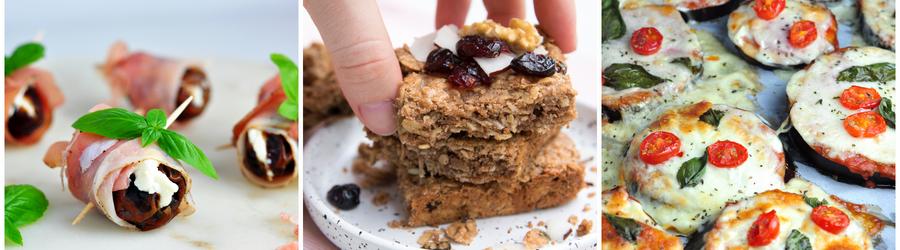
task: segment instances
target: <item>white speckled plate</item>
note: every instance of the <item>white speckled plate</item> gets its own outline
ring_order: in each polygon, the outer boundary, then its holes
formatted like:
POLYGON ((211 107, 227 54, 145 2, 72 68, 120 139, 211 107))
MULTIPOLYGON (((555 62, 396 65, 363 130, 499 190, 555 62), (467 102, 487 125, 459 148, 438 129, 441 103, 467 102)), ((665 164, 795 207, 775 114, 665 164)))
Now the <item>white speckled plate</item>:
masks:
MULTIPOLYGON (((434 228, 424 227, 410 229, 388 227, 388 222, 405 218, 401 197, 395 187, 363 190, 360 197, 361 203, 357 208, 347 211, 338 210, 325 200, 326 193, 334 185, 355 182, 350 169, 352 161, 357 155, 357 148, 360 143, 368 143, 360 124, 355 117, 338 121, 318 131, 308 140, 304 150, 304 170, 303 181, 304 203, 315 223, 334 244, 343 249, 419 249, 416 241, 423 231, 434 228), (391 201, 386 206, 376 207, 372 201, 373 195, 382 189, 391 194, 391 201)), ((541 220, 547 224, 546 232, 557 242, 546 249, 595 249, 598 243, 600 199, 587 197, 598 192, 595 186, 599 184, 594 155, 598 146, 596 109, 578 104, 578 118, 562 131, 575 141, 586 167, 585 181, 591 184, 579 193, 577 199, 562 206, 515 215, 477 219, 479 233, 470 246, 454 244, 453 249, 483 249, 490 246, 496 249, 521 249, 524 236, 529 229, 526 225, 530 222, 535 225, 541 220), (586 218, 594 222, 592 233, 581 237, 574 237, 575 225, 570 225, 567 221, 572 214, 580 219, 586 218), (563 236, 570 228, 574 232, 563 242, 563 236)))

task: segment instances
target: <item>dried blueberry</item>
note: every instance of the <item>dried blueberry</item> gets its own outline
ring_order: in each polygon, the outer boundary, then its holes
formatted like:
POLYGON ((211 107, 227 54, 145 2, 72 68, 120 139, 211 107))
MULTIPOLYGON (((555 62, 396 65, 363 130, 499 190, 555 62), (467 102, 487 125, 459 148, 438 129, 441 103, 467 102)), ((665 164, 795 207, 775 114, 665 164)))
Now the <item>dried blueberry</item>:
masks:
POLYGON ((528 52, 519 56, 512 61, 511 64, 512 69, 519 73, 527 75, 546 77, 550 76, 556 73, 557 69, 557 65, 556 61, 548 56, 544 55, 528 52))
POLYGON ((502 52, 509 52, 509 46, 504 41, 493 38, 487 38, 475 35, 471 35, 469 36, 465 36, 456 43, 456 50, 460 57, 468 58, 473 57, 483 57, 490 58, 497 57, 502 52))
POLYGON ((427 58, 425 65, 425 72, 430 74, 434 74, 442 76, 447 76, 451 74, 452 70, 463 62, 458 56, 454 55, 452 51, 444 48, 439 48, 430 52, 427 58))
POLYGON ((486 85, 491 83, 492 79, 475 63, 467 62, 454 68, 448 79, 453 85, 459 88, 466 89, 472 88, 479 85, 486 85))
POLYGON ((329 203, 341 210, 349 210, 353 209, 359 205, 360 201, 359 197, 360 193, 360 187, 355 184, 350 184, 340 185, 336 185, 331 188, 327 193, 327 199, 329 203))

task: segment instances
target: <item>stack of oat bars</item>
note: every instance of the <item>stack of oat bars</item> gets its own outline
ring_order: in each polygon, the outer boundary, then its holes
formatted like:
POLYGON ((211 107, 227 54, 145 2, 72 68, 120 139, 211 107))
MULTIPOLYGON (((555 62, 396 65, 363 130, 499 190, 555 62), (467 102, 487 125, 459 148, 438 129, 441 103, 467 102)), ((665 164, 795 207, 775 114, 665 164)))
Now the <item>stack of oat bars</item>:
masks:
POLYGON ((508 28, 489 21, 472 24, 459 29, 445 27, 436 32, 433 46, 426 46, 427 57, 422 55, 422 45, 418 42, 396 50, 404 75, 396 103, 398 115, 398 130, 393 136, 379 136, 369 132, 372 145, 360 145, 361 157, 374 156, 393 165, 408 214, 406 226, 437 225, 461 220, 521 213, 560 205, 573 200, 584 185, 584 169, 573 141, 559 130, 576 118, 575 92, 567 75, 560 50, 538 34, 535 27, 523 21, 513 20, 508 28), (500 58, 491 62, 469 57, 473 55, 500 58), (442 38, 447 33, 458 33, 457 39, 442 38), (503 61, 508 60, 508 65, 491 66, 503 61), (456 44, 455 48, 450 48, 441 44, 456 44), (499 56, 490 53, 498 47, 499 56))

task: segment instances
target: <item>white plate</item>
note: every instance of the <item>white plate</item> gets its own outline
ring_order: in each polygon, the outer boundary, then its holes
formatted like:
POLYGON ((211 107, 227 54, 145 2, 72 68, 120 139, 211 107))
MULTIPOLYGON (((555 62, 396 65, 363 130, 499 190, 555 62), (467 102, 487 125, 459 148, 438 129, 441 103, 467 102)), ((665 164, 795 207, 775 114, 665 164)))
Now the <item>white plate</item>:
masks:
POLYGON ((215 166, 220 179, 214 181, 189 166, 187 170, 193 179, 191 191, 197 211, 189 217, 175 219, 162 228, 146 232, 129 231, 116 225, 96 211, 91 212, 77 225, 69 225, 85 205, 60 187, 60 170, 47 168, 42 162, 42 157, 49 145, 58 140, 70 140, 74 129, 69 126, 92 106, 110 98, 109 88, 95 68, 100 59, 57 60, 48 58, 37 65, 52 72, 65 97, 63 105, 55 111, 52 125, 38 144, 22 148, 7 147, 5 163, 5 184, 33 184, 44 192, 51 204, 44 217, 35 223, 21 228, 25 246, 17 249, 99 249, 119 249, 123 248, 138 249, 271 249, 294 240, 293 227, 278 218, 283 211, 297 218, 299 197, 296 183, 280 189, 261 189, 246 181, 238 169, 234 148, 216 150, 219 146, 230 143, 232 126, 254 107, 259 87, 268 79, 278 72, 272 64, 258 64, 230 61, 209 61, 207 71, 212 84, 210 104, 206 111, 187 127, 179 131, 204 151, 215 166))
MULTIPOLYGON (((424 227, 409 229, 388 227, 388 223, 406 216, 399 193, 395 187, 383 189, 391 194, 391 201, 387 206, 377 207, 372 204, 372 197, 379 189, 364 189, 360 197, 361 204, 356 208, 348 211, 339 211, 325 200, 325 195, 332 186, 355 182, 350 169, 352 161, 357 155, 357 148, 360 143, 369 143, 357 119, 351 118, 338 121, 318 131, 308 141, 304 150, 304 202, 316 224, 333 243, 343 249, 419 249, 416 241, 423 231, 434 228, 424 227)), ((591 233, 583 237, 570 236, 567 241, 558 242, 547 249, 593 249, 597 247, 600 224, 598 213, 600 206, 595 158, 598 145, 596 109, 578 104, 578 118, 562 131, 574 140, 586 165, 585 181, 592 184, 579 193, 577 199, 559 207, 506 216, 477 219, 479 234, 470 246, 454 244, 453 249, 522 248, 521 242, 527 230, 528 221, 536 224, 540 221, 546 222, 550 228, 546 232, 553 238, 559 239, 571 228, 575 231, 575 227, 566 222, 571 215, 592 220, 594 224, 591 233), (595 194, 594 198, 587 198, 590 193, 595 194), (588 205, 590 210, 582 211, 588 205)))

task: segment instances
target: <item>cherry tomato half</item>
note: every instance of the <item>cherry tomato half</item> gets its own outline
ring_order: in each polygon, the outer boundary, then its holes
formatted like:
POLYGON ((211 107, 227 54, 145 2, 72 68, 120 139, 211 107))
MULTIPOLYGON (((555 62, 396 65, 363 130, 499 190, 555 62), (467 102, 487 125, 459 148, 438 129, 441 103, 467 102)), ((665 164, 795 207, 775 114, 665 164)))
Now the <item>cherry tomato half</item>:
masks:
POLYGON ((874 111, 865 111, 848 116, 844 121, 843 125, 846 131, 853 137, 862 137, 867 138, 874 137, 886 131, 886 123, 881 115, 874 111))
POLYGON ((640 157, 642 161, 648 164, 658 164, 666 161, 676 155, 680 154, 680 149, 681 143, 679 138, 675 135, 671 133, 662 131, 658 131, 650 134, 643 140, 640 146, 640 157))
POLYGON ((756 247, 768 245, 770 243, 778 236, 780 229, 780 222, 774 209, 759 216, 755 222, 751 226, 748 232, 747 239, 750 246, 756 247))
POLYGON ((817 206, 819 207, 814 208, 811 214, 811 220, 817 225, 824 230, 829 232, 833 234, 837 234, 841 233, 844 229, 848 227, 849 223, 849 217, 842 211, 834 207, 828 206, 817 206))
POLYGON ((873 88, 869 88, 857 86, 854 85, 844 90, 841 94, 839 98, 840 103, 845 107, 852 110, 863 109, 875 109, 880 103, 881 97, 877 91, 873 88))
POLYGON ((641 55, 650 55, 654 54, 660 50, 663 40, 663 36, 656 28, 652 27, 643 27, 633 32, 632 36, 630 41, 632 49, 637 53, 641 55))
POLYGON ((809 45, 817 39, 817 34, 816 25, 814 22, 806 20, 801 20, 794 23, 790 28, 788 38, 790 45, 796 48, 803 48, 809 45))
POLYGON ((777 17, 784 9, 786 4, 786 0, 756 0, 753 8, 759 18, 766 20, 771 20, 777 17))
POLYGON ((732 141, 725 140, 723 141, 718 141, 707 147, 708 159, 712 165, 723 168, 733 168, 738 166, 745 162, 748 158, 747 149, 740 144, 732 141))

